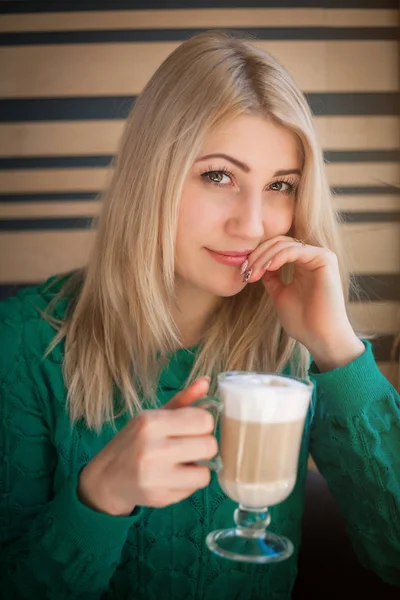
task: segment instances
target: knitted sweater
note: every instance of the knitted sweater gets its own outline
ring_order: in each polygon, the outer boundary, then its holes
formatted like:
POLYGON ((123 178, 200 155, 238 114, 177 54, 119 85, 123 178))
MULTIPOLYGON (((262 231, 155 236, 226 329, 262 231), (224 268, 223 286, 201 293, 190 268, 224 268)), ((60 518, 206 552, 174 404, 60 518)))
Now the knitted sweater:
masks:
MULTIPOLYGON (((214 475, 208 488, 198 491, 186 500, 163 509, 137 508, 131 516, 117 517, 94 511, 80 501, 76 492, 78 475, 83 466, 110 441, 115 432, 106 424, 99 435, 81 424, 71 427, 66 408, 66 390, 62 373, 63 347, 61 342, 45 360, 43 354, 55 332, 40 314, 58 289, 57 283, 49 292, 42 286, 27 289, 0 304, 0 595, 4 599, 95 600, 102 598, 109 600, 229 600, 289 600, 295 577, 300 538, 304 488, 308 455, 310 451, 339 503, 348 525, 348 533, 361 562, 389 583, 400 585, 400 397, 377 368, 370 343, 365 342, 365 352, 350 364, 327 373, 319 373, 315 365, 311 365, 310 374, 316 385, 315 409, 306 422, 295 489, 285 501, 271 508, 271 530, 290 538, 296 547, 293 556, 284 562, 262 566, 238 563, 214 556, 205 545, 205 537, 211 530, 232 526, 235 503, 225 496, 214 475)), ((183 388, 194 359, 192 351, 184 349, 176 352, 162 374, 158 385, 158 400, 161 406, 183 388)), ((116 422, 117 431, 128 421, 123 415, 116 422)), ((68 304, 66 299, 57 308, 60 317, 68 304)))

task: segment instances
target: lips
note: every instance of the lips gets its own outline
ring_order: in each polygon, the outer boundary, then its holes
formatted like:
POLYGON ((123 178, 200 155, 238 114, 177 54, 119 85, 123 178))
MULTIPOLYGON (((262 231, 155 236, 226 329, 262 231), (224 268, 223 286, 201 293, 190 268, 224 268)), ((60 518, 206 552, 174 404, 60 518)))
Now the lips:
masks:
POLYGON ((249 249, 251 250, 240 251, 236 251, 232 252, 228 251, 212 251, 214 252, 225 256, 229 256, 238 257, 238 256, 247 257, 247 255, 251 253, 253 250, 249 249))
POLYGON ((214 251, 206 248, 207 251, 213 259, 220 263, 228 266, 239 267, 245 261, 247 257, 253 250, 237 251, 233 252, 229 251, 214 251))

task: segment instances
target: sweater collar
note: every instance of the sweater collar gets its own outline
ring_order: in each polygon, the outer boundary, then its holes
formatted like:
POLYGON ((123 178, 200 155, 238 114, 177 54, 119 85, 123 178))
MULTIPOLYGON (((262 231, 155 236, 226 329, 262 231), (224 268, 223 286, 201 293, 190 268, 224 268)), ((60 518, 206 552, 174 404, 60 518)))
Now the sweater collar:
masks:
POLYGON ((159 388, 166 391, 173 390, 179 391, 184 388, 187 379, 195 362, 196 354, 198 346, 187 348, 182 348, 168 354, 168 361, 161 374, 159 382, 159 388))

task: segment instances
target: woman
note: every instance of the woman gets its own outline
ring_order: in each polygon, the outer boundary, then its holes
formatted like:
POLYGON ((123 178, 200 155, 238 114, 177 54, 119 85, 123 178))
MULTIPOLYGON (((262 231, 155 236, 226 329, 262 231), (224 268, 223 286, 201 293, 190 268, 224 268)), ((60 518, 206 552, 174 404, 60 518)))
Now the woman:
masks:
POLYGON ((369 343, 360 341, 350 325, 345 305, 347 275, 340 257, 340 241, 322 157, 308 105, 288 74, 272 57, 224 33, 212 32, 193 37, 169 56, 149 82, 130 114, 110 187, 104 197, 96 244, 86 269, 24 292, 1 305, 1 451, 3 456, 1 510, 2 537, 1 582, 7 598, 219 599, 231 598, 288 600, 295 579, 307 461, 309 449, 337 498, 348 521, 349 533, 361 561, 388 582, 400 584, 399 396, 378 370, 369 343), (248 369, 311 376, 317 387, 315 410, 305 429, 296 488, 286 501, 272 508, 272 528, 293 540, 296 551, 286 562, 262 567, 228 561, 210 554, 204 543, 207 532, 232 524, 233 502, 226 498, 207 468, 194 463, 211 458, 218 451, 210 414, 190 404, 215 388, 215 375, 227 369, 248 369))

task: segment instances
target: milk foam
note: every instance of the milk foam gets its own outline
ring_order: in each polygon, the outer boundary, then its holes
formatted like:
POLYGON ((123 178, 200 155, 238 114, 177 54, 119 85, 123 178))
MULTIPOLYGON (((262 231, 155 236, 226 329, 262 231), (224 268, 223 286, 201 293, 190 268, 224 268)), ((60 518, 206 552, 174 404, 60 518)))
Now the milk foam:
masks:
POLYGON ((238 373, 221 380, 219 384, 220 395, 224 403, 225 413, 228 417, 243 421, 276 423, 294 421, 304 418, 307 412, 311 395, 311 389, 305 384, 296 380, 274 375, 250 373, 238 373))

